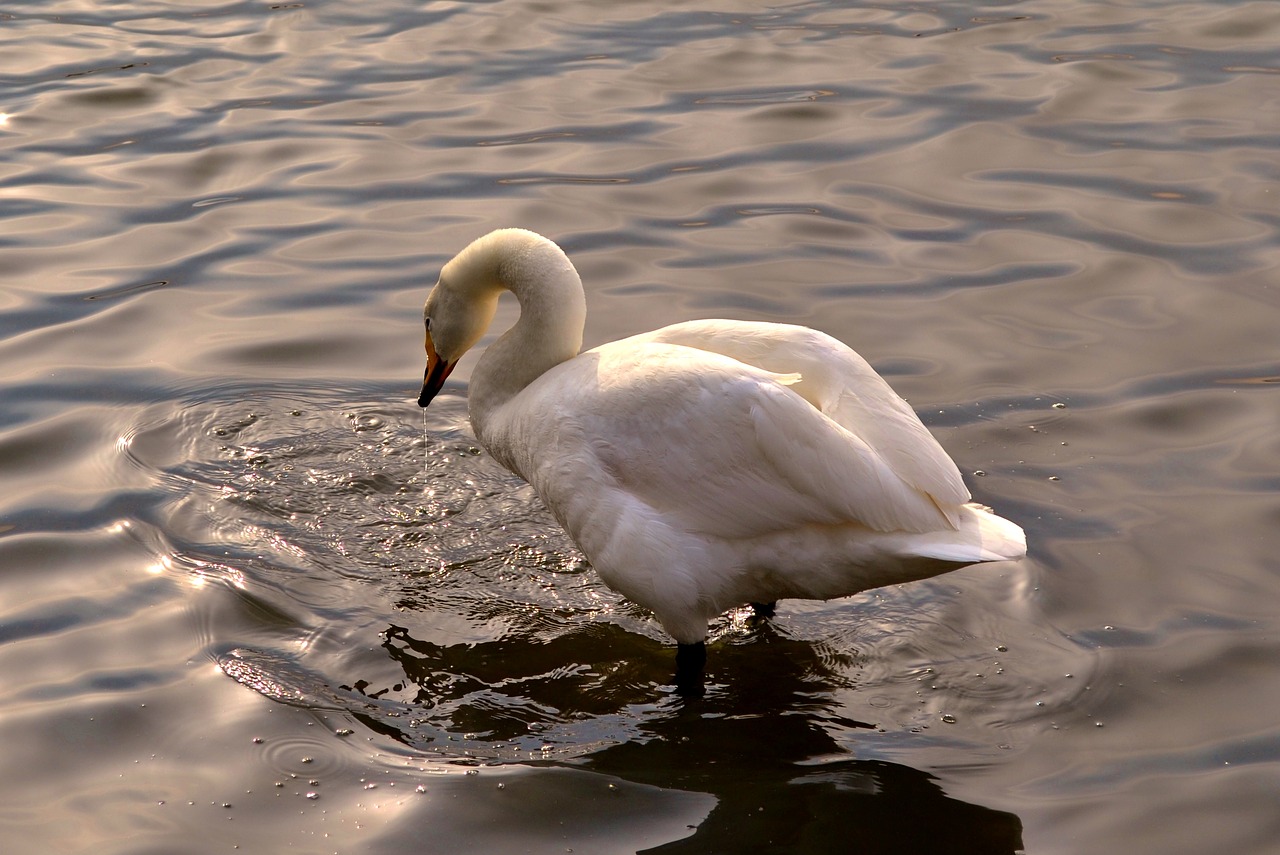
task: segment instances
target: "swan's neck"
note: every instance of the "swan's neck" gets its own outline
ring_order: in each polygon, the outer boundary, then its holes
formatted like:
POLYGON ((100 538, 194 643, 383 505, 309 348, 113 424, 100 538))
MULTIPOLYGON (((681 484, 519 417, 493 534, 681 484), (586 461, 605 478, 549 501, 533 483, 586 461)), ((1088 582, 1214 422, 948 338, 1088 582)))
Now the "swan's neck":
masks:
POLYGON ((515 294, 520 306, 518 321, 483 353, 472 375, 469 391, 469 409, 472 423, 478 437, 484 440, 487 426, 495 413, 545 372, 577 355, 581 347, 585 318, 585 299, 580 278, 567 257, 553 242, 524 232, 532 239, 519 241, 513 249, 509 243, 498 265, 496 280, 501 286, 515 294))

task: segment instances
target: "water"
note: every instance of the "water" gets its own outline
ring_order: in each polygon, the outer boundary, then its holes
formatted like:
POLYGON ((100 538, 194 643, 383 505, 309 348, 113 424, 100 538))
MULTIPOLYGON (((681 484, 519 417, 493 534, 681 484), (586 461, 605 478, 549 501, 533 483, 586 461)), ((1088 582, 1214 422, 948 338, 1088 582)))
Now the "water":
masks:
POLYGON ((1280 265, 1280 10, 1264 2, 662 4, 663 3, 27 3, 0 12, 0 399, 0 717, 5 738, 0 814, 6 853, 359 852, 1268 852, 1277 838, 1280 546, 1277 329, 1280 265), (528 225, 562 242, 588 284, 588 345, 695 316, 782 320, 814 325, 856 346, 919 409, 984 501, 1027 528, 1030 558, 830 603, 783 602, 772 625, 731 612, 715 625, 707 699, 687 706, 671 695, 672 648, 648 615, 604 589, 528 490, 476 449, 465 422, 466 360, 424 423, 412 401, 422 367, 420 305, 439 265, 474 237, 498 225, 528 225))

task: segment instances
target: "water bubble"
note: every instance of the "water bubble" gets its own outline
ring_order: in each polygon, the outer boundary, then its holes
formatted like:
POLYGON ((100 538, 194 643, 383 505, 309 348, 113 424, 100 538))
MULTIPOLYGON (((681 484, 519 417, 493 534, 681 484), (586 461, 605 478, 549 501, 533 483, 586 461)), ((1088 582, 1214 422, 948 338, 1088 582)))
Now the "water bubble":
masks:
POLYGON ((320 796, 316 791, 310 791, 306 793, 305 797, 310 800, 317 800, 320 796))
POLYGON ((956 716, 949 714, 943 714, 940 716, 940 720, 945 723, 956 723, 957 721, 956 716))
POLYGON ((421 794, 427 792, 427 789, 425 785, 420 784, 415 787, 415 792, 421 794))
POLYGON ((1068 406, 1064 403, 1060 402, 1055 402, 1057 403, 1052 404, 1052 408, 1057 409, 1064 409, 1068 406))

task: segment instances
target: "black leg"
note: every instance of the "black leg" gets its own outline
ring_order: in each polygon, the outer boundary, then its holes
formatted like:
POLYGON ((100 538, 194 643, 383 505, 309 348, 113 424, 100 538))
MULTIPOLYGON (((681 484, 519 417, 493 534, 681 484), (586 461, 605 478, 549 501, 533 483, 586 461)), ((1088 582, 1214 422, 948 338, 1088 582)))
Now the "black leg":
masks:
POLYGON ((705 642, 700 641, 692 644, 678 644, 676 655, 676 673, 674 679, 677 694, 687 698, 701 697, 704 693, 704 670, 706 659, 706 651, 705 642))
POLYGON ((751 603, 750 606, 752 607, 755 617, 760 618, 770 618, 775 616, 777 601, 766 603, 751 603))

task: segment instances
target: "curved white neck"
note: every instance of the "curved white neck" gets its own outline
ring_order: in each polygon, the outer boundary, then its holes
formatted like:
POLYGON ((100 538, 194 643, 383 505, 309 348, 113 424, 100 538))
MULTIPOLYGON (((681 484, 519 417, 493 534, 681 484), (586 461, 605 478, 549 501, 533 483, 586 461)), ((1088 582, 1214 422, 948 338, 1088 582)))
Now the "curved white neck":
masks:
POLYGON ((585 298, 580 279, 568 258, 554 243, 532 233, 513 231, 502 233, 508 235, 500 253, 495 277, 498 284, 515 294, 520 306, 518 321, 483 353, 472 375, 469 392, 469 411, 474 430, 481 437, 491 415, 545 372, 578 354, 581 346, 586 313, 585 298))

